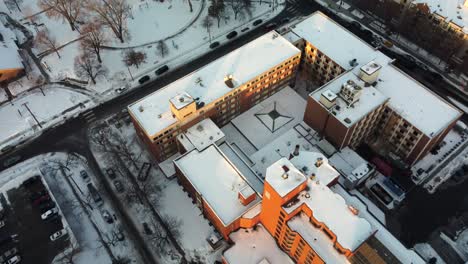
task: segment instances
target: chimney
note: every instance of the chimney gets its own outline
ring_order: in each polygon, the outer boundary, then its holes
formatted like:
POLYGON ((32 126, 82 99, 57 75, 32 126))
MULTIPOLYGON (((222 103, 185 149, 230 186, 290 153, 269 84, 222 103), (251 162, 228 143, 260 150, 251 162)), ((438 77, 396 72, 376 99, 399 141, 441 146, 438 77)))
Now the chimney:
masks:
POLYGON ((227 87, 228 86, 230 88, 234 88, 233 76, 230 74, 226 76, 225 75, 224 81, 227 87))
POLYGON ((294 156, 298 156, 299 154, 300 145, 297 144, 295 147, 295 149, 293 153, 294 156))
POLYGON ((319 157, 320 158, 317 158, 315 165, 316 167, 320 167, 321 166, 323 162, 323 158, 319 157))
POLYGON ((289 176, 288 175, 289 168, 285 165, 283 165, 282 168, 284 171, 283 175, 282 173, 282 178, 284 179, 288 179, 289 176))

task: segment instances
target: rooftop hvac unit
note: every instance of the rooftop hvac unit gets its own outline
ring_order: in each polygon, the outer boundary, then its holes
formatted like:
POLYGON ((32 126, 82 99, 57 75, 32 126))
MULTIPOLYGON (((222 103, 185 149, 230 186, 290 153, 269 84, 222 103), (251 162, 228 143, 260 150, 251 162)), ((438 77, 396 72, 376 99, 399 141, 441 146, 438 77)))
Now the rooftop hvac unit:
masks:
POLYGON ((377 63, 373 61, 371 61, 365 65, 360 68, 359 76, 365 83, 370 84, 374 84, 377 80, 380 72, 381 66, 377 63))

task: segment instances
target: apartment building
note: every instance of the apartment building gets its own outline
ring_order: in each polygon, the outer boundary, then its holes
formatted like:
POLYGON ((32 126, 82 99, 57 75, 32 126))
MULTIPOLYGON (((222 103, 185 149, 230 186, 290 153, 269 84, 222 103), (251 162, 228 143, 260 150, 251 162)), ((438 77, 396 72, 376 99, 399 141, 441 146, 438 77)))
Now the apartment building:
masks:
POLYGON ((304 63, 303 67, 307 68, 313 78, 322 80, 326 83, 309 95, 304 121, 315 130, 324 136, 339 149, 347 147, 355 148, 363 142, 369 143, 384 155, 393 155, 409 164, 413 164, 424 156, 440 142, 460 117, 462 113, 438 96, 394 66, 391 59, 358 38, 322 13, 316 12, 306 19, 294 26, 289 34, 293 34, 298 37, 293 43, 303 43, 303 60, 308 60, 311 54, 320 54, 319 64, 304 63))
POLYGON ((129 106, 128 109, 138 135, 149 148, 154 156, 159 161, 163 161, 178 152, 180 146, 176 141, 177 136, 203 119, 211 118, 216 125, 222 126, 241 113, 275 93, 293 80, 300 62, 301 52, 288 41, 273 31, 208 64, 196 71, 166 86, 129 106))

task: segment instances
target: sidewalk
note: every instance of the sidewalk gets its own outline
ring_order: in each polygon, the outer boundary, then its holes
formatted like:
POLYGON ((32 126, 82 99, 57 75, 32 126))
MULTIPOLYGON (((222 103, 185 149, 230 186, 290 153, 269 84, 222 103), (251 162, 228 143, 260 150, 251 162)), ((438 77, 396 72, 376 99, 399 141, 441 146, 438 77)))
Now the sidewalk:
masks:
POLYGON ((389 40, 399 48, 414 57, 431 70, 440 74, 457 89, 468 97, 467 83, 466 85, 461 78, 445 72, 445 68, 446 64, 438 58, 430 54, 426 51, 413 43, 405 39, 401 36, 398 37, 394 36, 388 36, 385 31, 385 25, 380 22, 375 16, 356 8, 344 1, 336 0, 338 1, 330 0, 314 0, 319 4, 326 8, 336 15, 346 20, 352 19, 352 20, 360 22, 361 26, 370 30, 381 37, 389 40), (340 2, 342 3, 340 8, 340 2))

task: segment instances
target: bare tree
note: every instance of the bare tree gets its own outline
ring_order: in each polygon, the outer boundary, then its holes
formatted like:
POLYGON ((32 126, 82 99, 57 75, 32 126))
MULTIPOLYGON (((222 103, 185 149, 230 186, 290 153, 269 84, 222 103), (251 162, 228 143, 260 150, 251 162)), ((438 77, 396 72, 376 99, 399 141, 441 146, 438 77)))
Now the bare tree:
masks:
POLYGON ((67 264, 74 264, 74 260, 76 256, 80 251, 79 247, 74 243, 73 244, 72 242, 70 247, 66 252, 66 253, 62 259, 62 263, 67 264))
POLYGON ((90 78, 94 85, 96 83, 96 79, 101 76, 106 76, 108 72, 104 65, 100 64, 97 59, 96 55, 85 52, 75 58, 74 65, 75 72, 79 78, 83 78, 85 77, 90 78))
POLYGON ((128 37, 127 26, 127 20, 131 15, 131 8, 129 4, 124 0, 88 0, 87 5, 88 9, 96 13, 98 16, 102 24, 110 28, 116 37, 123 43, 126 37, 128 37))
POLYGON ((167 44, 162 40, 161 40, 157 42, 156 48, 160 54, 162 56, 160 57, 164 57, 168 54, 169 50, 167 44))
POLYGON ((20 7, 20 6, 23 2, 23 0, 5 0, 4 2, 5 4, 9 9, 16 8, 21 12, 22 11, 20 7))
POLYGON ((60 59, 61 57, 58 51, 58 43, 53 35, 51 35, 49 31, 45 29, 40 31, 36 34, 35 42, 38 46, 46 50, 51 50, 55 52, 60 59))
POLYGON ((212 19, 208 14, 202 21, 202 27, 203 27, 207 30, 209 38, 209 42, 211 43, 211 28, 213 25, 212 19))
POLYGON ((220 27, 220 23, 221 19, 224 15, 225 11, 225 7, 224 0, 211 0, 211 4, 208 9, 208 12, 209 16, 210 16, 217 19, 217 24, 218 28, 220 27))
POLYGON ((101 54, 101 46, 108 43, 109 41, 108 35, 106 33, 103 29, 102 24, 94 21, 85 25, 82 30, 82 35, 84 36, 81 40, 81 45, 83 50, 85 51, 94 53, 97 57, 99 63, 102 63, 101 54))
POLYGON ((239 15, 244 15, 244 11, 245 12, 250 15, 251 15, 251 0, 230 0, 229 4, 234 13, 235 19, 236 20, 239 15))
POLYGON ((39 5, 43 10, 47 10, 46 14, 50 17, 58 18, 60 17, 67 21, 73 31, 77 28, 75 24, 82 11, 82 4, 83 4, 81 0, 40 0, 39 5))
POLYGON ((124 63, 128 66, 134 66, 138 69, 140 65, 146 61, 146 53, 140 51, 136 51, 132 49, 131 49, 124 54, 124 60, 123 58, 124 63))

